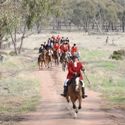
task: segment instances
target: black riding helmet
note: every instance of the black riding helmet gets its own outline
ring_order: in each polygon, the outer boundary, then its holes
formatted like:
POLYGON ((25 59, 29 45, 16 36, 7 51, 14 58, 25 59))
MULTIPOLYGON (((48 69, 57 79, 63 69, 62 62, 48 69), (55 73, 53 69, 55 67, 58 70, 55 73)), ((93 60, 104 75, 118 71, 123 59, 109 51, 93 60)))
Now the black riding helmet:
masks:
POLYGON ((74 46, 76 46, 75 42, 73 45, 74 46))

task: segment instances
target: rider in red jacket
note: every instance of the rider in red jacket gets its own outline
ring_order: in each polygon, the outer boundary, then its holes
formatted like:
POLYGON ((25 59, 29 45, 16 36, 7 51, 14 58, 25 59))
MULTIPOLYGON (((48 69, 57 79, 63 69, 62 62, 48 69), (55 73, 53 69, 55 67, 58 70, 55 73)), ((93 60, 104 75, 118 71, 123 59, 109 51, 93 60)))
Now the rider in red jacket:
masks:
POLYGON ((69 48, 66 43, 63 43, 60 47, 61 53, 65 53, 69 51, 69 48))
POLYGON ((78 49, 76 45, 77 44, 74 44, 71 49, 71 52, 72 56, 76 56, 75 55, 78 51, 78 49))
POLYGON ((75 56, 73 59, 73 61, 69 61, 68 65, 67 68, 68 66, 68 71, 67 78, 64 83, 64 94, 61 95, 66 96, 68 88, 67 83, 67 82, 73 78, 75 76, 73 75, 78 75, 79 79, 82 83, 82 97, 84 98, 88 96, 86 95, 85 94, 85 90, 84 86, 83 77, 81 71, 84 71, 84 68, 81 62, 79 62, 78 58, 75 56))
POLYGON ((57 51, 60 49, 60 46, 58 42, 56 42, 53 47, 54 50, 57 51))

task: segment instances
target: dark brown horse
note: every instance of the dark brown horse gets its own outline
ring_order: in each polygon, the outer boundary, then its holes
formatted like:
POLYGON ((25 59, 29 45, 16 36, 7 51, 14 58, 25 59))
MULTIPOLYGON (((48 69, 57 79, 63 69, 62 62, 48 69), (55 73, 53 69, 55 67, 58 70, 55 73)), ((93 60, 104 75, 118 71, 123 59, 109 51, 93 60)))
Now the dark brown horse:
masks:
POLYGON ((60 61, 62 65, 62 70, 65 71, 66 69, 67 64, 69 60, 70 58, 71 60, 70 55, 67 51, 67 53, 62 53, 61 58, 60 56, 60 61))
POLYGON ((39 55, 38 60, 39 70, 40 70, 43 68, 43 64, 45 67, 45 61, 46 55, 46 51, 44 51, 39 55))
POLYGON ((79 77, 75 76, 69 81, 67 96, 66 98, 69 103, 70 99, 73 105, 73 109, 77 110, 76 111, 76 113, 78 113, 78 109, 82 109, 81 108, 82 98, 82 87, 81 83, 79 79, 79 77), (77 107, 75 103, 78 99, 79 105, 77 109, 77 107))
POLYGON ((49 48, 45 55, 45 65, 49 68, 51 65, 52 67, 52 57, 53 51, 50 49, 49 48))
POLYGON ((55 65, 59 65, 59 53, 58 52, 54 50, 53 53, 53 57, 55 64, 55 65))

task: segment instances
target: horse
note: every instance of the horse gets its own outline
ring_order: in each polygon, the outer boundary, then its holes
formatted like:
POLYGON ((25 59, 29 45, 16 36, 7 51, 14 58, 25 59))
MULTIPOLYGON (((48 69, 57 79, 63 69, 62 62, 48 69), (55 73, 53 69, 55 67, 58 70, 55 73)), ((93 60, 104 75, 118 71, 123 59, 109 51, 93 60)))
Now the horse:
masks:
POLYGON ((69 79, 68 86, 68 90, 66 98, 68 103, 71 99, 71 101, 73 106, 73 109, 77 110, 74 112, 78 113, 78 109, 81 109, 82 99, 82 84, 79 79, 79 77, 80 76, 76 75, 70 80, 69 79), (78 108, 75 103, 78 99, 79 104, 78 108))
POLYGON ((43 63, 45 67, 45 61, 46 51, 43 51, 38 57, 38 61, 39 69, 40 71, 43 67, 43 63))
POLYGON ((45 55, 45 64, 49 69, 50 65, 50 63, 52 67, 52 57, 53 53, 52 49, 48 49, 48 50, 45 55))
POLYGON ((66 69, 67 64, 69 59, 70 59, 71 56, 70 53, 66 52, 64 54, 63 52, 60 58, 60 61, 62 65, 62 70, 65 71, 66 69))
POLYGON ((59 65, 59 55, 58 51, 54 50, 53 53, 53 58, 55 62, 55 65, 59 65))

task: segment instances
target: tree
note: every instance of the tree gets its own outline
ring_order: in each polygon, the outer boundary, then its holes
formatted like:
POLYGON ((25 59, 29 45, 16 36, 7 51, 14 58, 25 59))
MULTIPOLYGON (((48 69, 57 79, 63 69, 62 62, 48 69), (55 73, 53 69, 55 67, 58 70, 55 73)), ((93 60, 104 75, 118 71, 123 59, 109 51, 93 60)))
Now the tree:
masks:
POLYGON ((14 48, 15 53, 17 54, 21 53, 21 50, 23 45, 23 41, 25 37, 26 31, 32 29, 32 28, 36 23, 37 22, 40 20, 41 22, 42 18, 41 17, 47 13, 49 7, 48 6, 50 2, 51 1, 41 0, 43 1, 39 0, 19 0, 21 1, 17 0, 14 0, 10 1, 9 5, 9 10, 8 14, 9 12, 11 13, 9 17, 8 26, 7 25, 8 33, 10 34, 14 48), (17 32, 18 34, 19 29, 21 29, 20 35, 21 33, 20 41, 18 43, 20 45, 17 45, 17 32))

